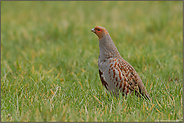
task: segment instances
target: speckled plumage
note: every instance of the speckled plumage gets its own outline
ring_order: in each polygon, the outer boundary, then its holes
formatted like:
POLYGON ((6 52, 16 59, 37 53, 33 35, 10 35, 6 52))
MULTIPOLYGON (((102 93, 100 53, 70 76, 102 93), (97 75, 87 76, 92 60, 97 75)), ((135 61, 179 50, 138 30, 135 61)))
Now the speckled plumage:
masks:
POLYGON ((141 94, 144 98, 149 99, 151 99, 145 88, 143 83, 141 79, 133 67, 126 61, 122 58, 112 40, 108 32, 105 28, 100 26, 97 26, 90 31, 94 32, 99 38, 99 44, 100 52, 98 61, 99 73, 102 83, 108 91, 113 93, 114 95, 119 96, 119 91, 122 92, 123 95, 126 95, 135 91, 135 94, 139 97, 141 97, 141 94))

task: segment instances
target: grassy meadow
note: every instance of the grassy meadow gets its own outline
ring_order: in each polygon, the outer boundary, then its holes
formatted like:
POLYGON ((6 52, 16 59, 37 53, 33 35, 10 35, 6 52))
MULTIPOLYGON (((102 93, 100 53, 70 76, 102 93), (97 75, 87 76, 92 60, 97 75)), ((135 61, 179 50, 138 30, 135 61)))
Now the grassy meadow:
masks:
POLYGON ((53 121, 72 122, 96 122, 144 122, 183 121, 183 22, 183 1, 173 2, 174 1, 160 2, 155 1, 147 2, 129 2, 125 1, 113 2, 102 2, 98 1, 92 2, 83 1, 79 2, 75 1, 47 1, 43 2, 35 1, 26 2, 20 1, 3 1, 1 4, 1 122, 49 122, 53 121), (105 27, 110 34, 122 57, 130 63, 136 70, 140 76, 148 92, 152 98, 152 101, 147 101, 141 98, 134 96, 128 96, 126 100, 122 97, 117 99, 106 93, 105 87, 103 87, 99 77, 98 68, 99 43, 96 35, 91 32, 91 29, 98 25, 105 27))

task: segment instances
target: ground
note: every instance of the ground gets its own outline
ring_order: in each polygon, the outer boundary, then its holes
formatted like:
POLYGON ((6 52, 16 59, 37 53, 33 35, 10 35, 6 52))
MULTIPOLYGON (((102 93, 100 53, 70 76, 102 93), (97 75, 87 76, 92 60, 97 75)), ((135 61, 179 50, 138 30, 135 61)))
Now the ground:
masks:
POLYGON ((183 36, 183 1, 164 1, 160 2, 156 1, 146 2, 125 1, 107 2, 98 1, 92 2, 83 1, 79 2, 75 1, 44 1, 46 2, 32 1, 27 2, 19 1, 2 1, 1 4, 1 121, 4 122, 48 121, 61 121, 70 122, 74 121, 123 122, 136 122, 145 121, 149 122, 158 121, 183 121, 183 56, 182 52, 183 36), (151 102, 145 100, 134 96, 128 96, 126 100, 122 97, 117 99, 107 94, 100 80, 98 73, 98 57, 99 53, 98 40, 97 36, 91 32, 91 29, 98 25, 106 28, 110 34, 122 57, 130 63, 136 70, 140 76, 148 92, 152 98, 151 102))

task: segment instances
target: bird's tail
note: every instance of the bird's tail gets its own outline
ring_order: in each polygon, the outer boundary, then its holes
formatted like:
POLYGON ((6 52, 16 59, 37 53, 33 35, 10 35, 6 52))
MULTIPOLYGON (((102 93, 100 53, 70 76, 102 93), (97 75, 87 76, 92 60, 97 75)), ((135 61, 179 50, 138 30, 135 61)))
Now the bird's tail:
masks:
POLYGON ((139 86, 139 92, 136 93, 140 96, 138 97, 142 97, 150 101, 152 100, 150 96, 146 90, 147 89, 143 88, 141 89, 139 86))

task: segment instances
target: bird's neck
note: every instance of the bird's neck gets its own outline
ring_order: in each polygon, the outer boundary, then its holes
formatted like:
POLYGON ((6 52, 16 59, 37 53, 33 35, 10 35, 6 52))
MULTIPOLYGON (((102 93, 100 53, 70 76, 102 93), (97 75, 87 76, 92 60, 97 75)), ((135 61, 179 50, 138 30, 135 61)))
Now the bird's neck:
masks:
POLYGON ((99 59, 101 61, 105 61, 110 58, 121 57, 118 51, 111 38, 110 35, 106 35, 101 39, 99 41, 99 46, 100 50, 99 59))

